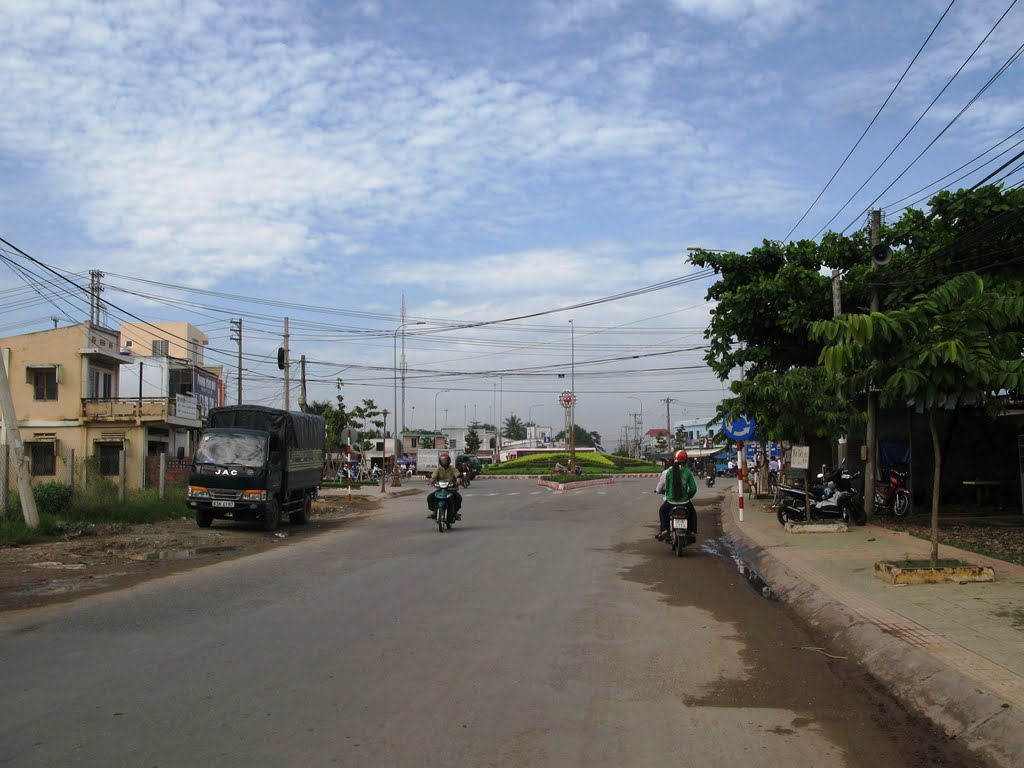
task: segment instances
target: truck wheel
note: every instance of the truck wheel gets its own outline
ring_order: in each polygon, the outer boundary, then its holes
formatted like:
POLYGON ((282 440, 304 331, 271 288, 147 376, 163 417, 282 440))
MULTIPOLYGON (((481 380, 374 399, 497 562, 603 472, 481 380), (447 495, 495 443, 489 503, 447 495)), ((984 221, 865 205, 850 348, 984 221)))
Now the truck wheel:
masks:
POLYGON ((279 504, 276 500, 271 500, 267 505, 265 509, 263 518, 264 530, 269 531, 275 530, 279 525, 281 518, 281 512, 279 504))
POLYGON ((207 510, 196 510, 196 522, 199 527, 203 528, 207 528, 211 527, 213 520, 213 513, 207 510))
POLYGON ((297 525, 304 525, 308 524, 312 511, 312 495, 306 494, 303 499, 302 506, 300 510, 289 514, 289 523, 297 525))

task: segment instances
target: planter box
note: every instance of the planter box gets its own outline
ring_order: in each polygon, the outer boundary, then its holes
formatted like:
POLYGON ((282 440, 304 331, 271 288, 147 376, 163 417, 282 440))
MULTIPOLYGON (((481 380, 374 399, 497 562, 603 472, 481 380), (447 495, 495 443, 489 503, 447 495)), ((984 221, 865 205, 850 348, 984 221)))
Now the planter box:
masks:
POLYGON ((846 523, 840 522, 831 523, 814 521, 810 522, 796 522, 791 520, 786 522, 785 528, 788 533, 799 534, 828 533, 847 533, 849 529, 846 523))
POLYGON ((967 564, 938 566, 934 567, 916 562, 907 563, 875 562, 875 576, 891 584, 934 584, 949 583, 958 584, 978 582, 995 582, 994 570, 988 566, 974 566, 967 564))

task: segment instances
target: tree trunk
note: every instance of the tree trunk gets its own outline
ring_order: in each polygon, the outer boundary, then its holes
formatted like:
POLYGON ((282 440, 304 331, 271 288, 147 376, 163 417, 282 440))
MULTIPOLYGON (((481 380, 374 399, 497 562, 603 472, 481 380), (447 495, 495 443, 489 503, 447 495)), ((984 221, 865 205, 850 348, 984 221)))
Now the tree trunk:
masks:
POLYGON ((938 541, 939 499, 941 476, 942 448, 936 420, 936 412, 934 407, 928 411, 929 428, 931 433, 933 446, 934 462, 932 497, 931 526, 931 545, 930 562, 932 568, 936 567, 938 558, 938 541))

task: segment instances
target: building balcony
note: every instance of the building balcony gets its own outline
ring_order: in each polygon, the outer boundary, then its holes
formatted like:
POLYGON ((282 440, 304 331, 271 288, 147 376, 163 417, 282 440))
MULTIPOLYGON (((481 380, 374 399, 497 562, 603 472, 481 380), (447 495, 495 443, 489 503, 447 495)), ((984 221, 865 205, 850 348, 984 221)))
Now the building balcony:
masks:
POLYGON ((200 409, 196 398, 188 395, 178 395, 170 397, 117 398, 108 399, 82 398, 82 417, 87 422, 114 423, 164 423, 195 428, 201 428, 202 424, 200 409))

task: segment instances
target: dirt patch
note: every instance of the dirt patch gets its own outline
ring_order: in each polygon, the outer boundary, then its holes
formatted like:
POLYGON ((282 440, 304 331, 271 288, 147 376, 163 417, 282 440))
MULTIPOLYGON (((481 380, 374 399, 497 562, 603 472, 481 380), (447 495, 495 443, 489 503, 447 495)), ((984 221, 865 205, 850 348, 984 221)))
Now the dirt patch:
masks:
MULTIPOLYGON (((963 515, 940 517, 939 526, 939 543, 978 553, 1024 566, 1024 515, 1008 515, 973 516, 963 515)), ((872 518, 872 523, 895 531, 904 531, 921 538, 931 539, 931 520, 920 515, 900 520, 879 516, 872 518)))
POLYGON ((163 576, 288 545, 359 519, 380 506, 380 500, 371 497, 353 496, 350 503, 343 497, 327 497, 314 502, 313 515, 308 525, 302 526, 284 523, 274 532, 263 531, 258 523, 251 524, 216 521, 210 529, 199 528, 191 516, 157 523, 138 525, 67 525, 62 540, 26 545, 0 547, 0 612, 29 608, 70 601, 84 595, 119 589, 163 576))

